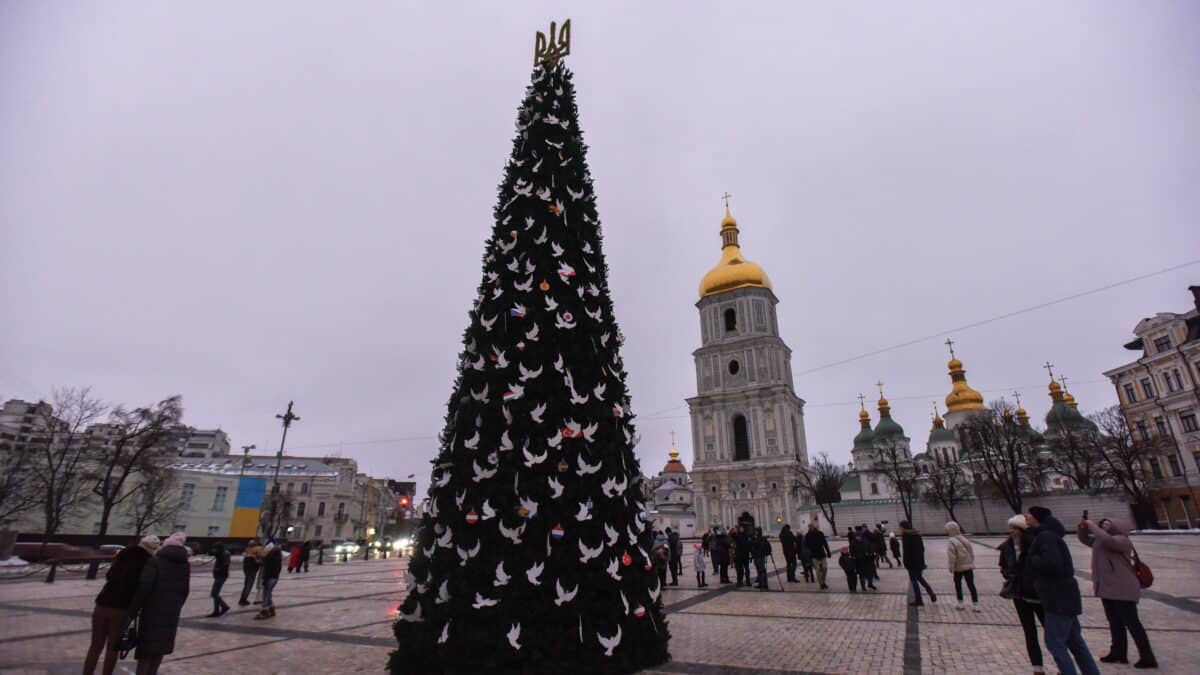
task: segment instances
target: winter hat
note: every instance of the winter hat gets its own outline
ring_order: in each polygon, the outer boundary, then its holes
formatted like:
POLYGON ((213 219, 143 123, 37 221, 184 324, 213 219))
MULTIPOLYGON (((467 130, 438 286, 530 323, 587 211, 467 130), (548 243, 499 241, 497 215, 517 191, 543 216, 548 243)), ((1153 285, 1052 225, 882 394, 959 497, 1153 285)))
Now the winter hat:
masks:
POLYGON ((186 534, 183 532, 175 532, 169 536, 162 544, 164 546, 183 546, 186 541, 186 534))
POLYGON ((904 520, 900 521, 899 526, 903 529, 910 529, 911 525, 909 521, 907 520, 904 520))
POLYGON ((957 536, 961 534, 961 528, 959 524, 953 521, 950 521, 945 524, 945 529, 948 535, 952 537, 957 536))
POLYGON ((156 536, 152 535, 144 536, 137 545, 153 555, 161 545, 160 539, 156 536))
POLYGON ((1027 529, 1028 523, 1023 515, 1018 514, 1011 517, 1007 522, 1008 527, 1011 528, 1027 529))
POLYGON ((700 550, 702 547, 702 545, 700 543, 697 543, 693 545, 696 550, 700 550))
POLYGON ((1040 506, 1033 506, 1028 509, 1028 513, 1032 515, 1039 523, 1043 522, 1053 514, 1050 509, 1040 506))

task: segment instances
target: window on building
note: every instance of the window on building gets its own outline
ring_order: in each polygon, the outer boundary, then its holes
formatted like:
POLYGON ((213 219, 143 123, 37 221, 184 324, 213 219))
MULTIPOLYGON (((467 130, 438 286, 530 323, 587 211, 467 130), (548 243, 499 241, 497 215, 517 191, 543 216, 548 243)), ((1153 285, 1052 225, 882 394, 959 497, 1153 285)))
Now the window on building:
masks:
POLYGON ((1180 372, 1178 369, 1174 369, 1173 372, 1177 388, 1181 390, 1185 388, 1184 387, 1180 372))
POLYGON ((737 318, 735 309, 729 308, 724 311, 724 324, 726 332, 733 332, 737 331, 737 318))
POLYGON ((1161 480, 1163 478, 1163 474, 1161 466, 1158 458, 1152 458, 1148 461, 1150 461, 1151 470, 1153 478, 1161 480))
POLYGON ((320 538, 322 534, 323 526, 319 524, 314 527, 314 537, 320 538))
POLYGON ((180 499, 179 506, 180 510, 186 511, 191 510, 192 501, 195 491, 195 484, 189 483, 184 483, 181 488, 180 499))
POLYGON ((873 495, 878 495, 879 493, 878 484, 875 482, 870 482, 870 493, 873 495))
POLYGON ((1173 454, 1167 457, 1171 475, 1174 477, 1178 477, 1182 475, 1179 459, 1173 454))
POLYGON ((220 526, 209 526, 207 529, 207 536, 212 537, 218 536, 220 531, 220 526))
POLYGON ((1197 432, 1200 428, 1197 424, 1197 416, 1193 413, 1183 413, 1179 416, 1182 427, 1185 432, 1197 432))
POLYGON ((336 516, 339 518, 345 517, 345 503, 343 502, 338 504, 336 516))
POLYGON ((740 366, 739 362, 735 359, 730 361, 728 365, 728 371, 730 375, 737 375, 740 370, 740 366))
POLYGON ((325 514, 325 502, 319 502, 318 507, 317 516, 322 518, 325 514))
POLYGON ((1136 403, 1137 399, 1136 394, 1136 390, 1132 384, 1125 384, 1124 387, 1125 396, 1128 404, 1136 403))
POLYGON ((306 502, 299 502, 297 508, 297 517, 304 517, 306 510, 306 502))
POLYGON ((223 511, 224 509, 228 488, 224 486, 218 486, 215 491, 211 511, 223 511))
POLYGON ((1143 392, 1146 398, 1154 398, 1154 391, 1152 383, 1149 378, 1145 378, 1141 380, 1141 384, 1143 392))
POLYGON ((1155 339, 1154 344, 1157 352, 1161 353, 1169 350, 1173 346, 1169 336, 1163 336, 1155 339))
POLYGON ((302 482, 300 491, 301 495, 307 495, 309 490, 309 486, 307 483, 303 483, 302 482))
POLYGON ((294 490, 294 484, 292 483, 287 483, 286 488, 286 494, 292 494, 294 490))
POLYGON ((1162 375, 1163 380, 1169 392, 1173 392, 1176 391, 1175 383, 1172 381, 1171 376, 1169 372, 1164 372, 1162 375))
POLYGON ((1168 436, 1169 432, 1166 424, 1164 418, 1160 416, 1155 416, 1154 421, 1157 432, 1160 436, 1168 436))
POLYGON ((1149 441, 1150 437, 1147 426, 1144 420, 1138 420, 1136 424, 1139 434, 1143 441, 1149 441))
POLYGON ((734 460, 737 461, 750 459, 750 454, 746 418, 740 414, 733 417, 734 453, 734 460))
POLYGON ((715 494, 717 491, 717 486, 714 485, 710 487, 710 491, 715 494))
POLYGON ((187 528, 187 523, 175 523, 172 527, 172 532, 185 532, 187 528))

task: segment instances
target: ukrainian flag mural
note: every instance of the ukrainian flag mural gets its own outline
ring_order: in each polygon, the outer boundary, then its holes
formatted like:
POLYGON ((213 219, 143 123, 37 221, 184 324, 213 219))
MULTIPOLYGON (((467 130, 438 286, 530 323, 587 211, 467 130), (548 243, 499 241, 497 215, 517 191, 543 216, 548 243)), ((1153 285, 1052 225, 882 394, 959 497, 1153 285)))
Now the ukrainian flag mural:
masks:
POLYGON ((239 481, 234 510, 230 528, 230 537, 254 537, 258 535, 259 522, 265 491, 266 479, 261 477, 241 477, 239 481))

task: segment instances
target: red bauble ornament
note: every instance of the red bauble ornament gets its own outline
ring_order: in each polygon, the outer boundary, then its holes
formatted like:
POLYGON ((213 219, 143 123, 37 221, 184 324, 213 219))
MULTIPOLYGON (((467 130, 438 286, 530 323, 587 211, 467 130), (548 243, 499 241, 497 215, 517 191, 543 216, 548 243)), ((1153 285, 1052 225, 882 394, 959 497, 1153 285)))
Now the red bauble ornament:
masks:
POLYGON ((564 535, 564 531, 561 524, 556 524, 554 528, 552 528, 551 533, 552 538, 556 540, 560 540, 564 535))
POLYGON ((632 564, 632 557, 627 550, 622 556, 621 561, 623 565, 627 567, 632 564))
POLYGON ((645 616, 646 612, 644 605, 638 604, 633 613, 637 618, 641 618, 645 616))
POLYGON ((472 525, 477 524, 479 517, 476 511, 472 507, 468 512, 465 517, 467 524, 472 525))
POLYGON ((510 236, 515 239, 518 235, 518 231, 514 229, 509 231, 510 236))

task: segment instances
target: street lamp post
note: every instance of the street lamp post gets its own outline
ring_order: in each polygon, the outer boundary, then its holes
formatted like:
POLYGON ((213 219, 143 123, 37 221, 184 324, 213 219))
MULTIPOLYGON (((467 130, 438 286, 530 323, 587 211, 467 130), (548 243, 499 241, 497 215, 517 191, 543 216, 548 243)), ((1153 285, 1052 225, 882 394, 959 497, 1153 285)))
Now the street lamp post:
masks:
POLYGON ((271 511, 270 530, 266 535, 273 538, 277 525, 278 516, 279 486, 278 478, 286 442, 287 433, 291 424, 302 419, 293 413, 294 401, 290 401, 285 414, 277 414, 276 418, 282 420, 283 429, 280 448, 277 454, 277 460, 273 478, 271 511))
POLYGON ((248 462, 248 455, 251 450, 256 449, 256 445, 252 444, 248 445, 242 446, 243 454, 243 460, 241 465, 241 469, 239 475, 239 479, 243 478, 246 466, 248 462))

